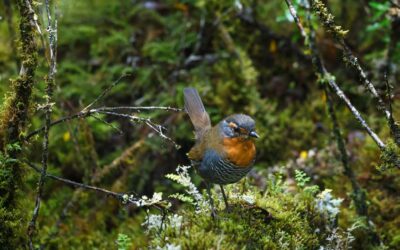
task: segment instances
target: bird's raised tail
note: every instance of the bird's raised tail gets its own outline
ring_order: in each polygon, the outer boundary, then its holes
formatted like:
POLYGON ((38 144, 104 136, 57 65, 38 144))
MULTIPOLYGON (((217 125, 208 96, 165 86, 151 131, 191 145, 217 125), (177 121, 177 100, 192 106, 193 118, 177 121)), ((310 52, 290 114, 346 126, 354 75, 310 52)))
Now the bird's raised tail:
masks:
POLYGON ((189 87, 184 89, 184 101, 185 109, 189 116, 194 127, 195 131, 196 139, 201 138, 203 133, 210 128, 211 128, 211 124, 209 116, 205 109, 197 90, 194 88, 189 87))

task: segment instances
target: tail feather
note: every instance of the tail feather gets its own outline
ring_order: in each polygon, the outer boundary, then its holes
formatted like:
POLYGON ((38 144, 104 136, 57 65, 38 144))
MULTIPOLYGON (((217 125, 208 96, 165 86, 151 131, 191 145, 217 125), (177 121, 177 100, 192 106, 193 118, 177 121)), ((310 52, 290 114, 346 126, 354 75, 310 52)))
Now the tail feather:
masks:
POLYGON ((184 89, 184 97, 185 109, 189 116, 194 126, 195 130, 196 139, 200 139, 202 135, 207 129, 211 128, 211 122, 208 114, 205 109, 201 99, 196 89, 190 87, 184 89))

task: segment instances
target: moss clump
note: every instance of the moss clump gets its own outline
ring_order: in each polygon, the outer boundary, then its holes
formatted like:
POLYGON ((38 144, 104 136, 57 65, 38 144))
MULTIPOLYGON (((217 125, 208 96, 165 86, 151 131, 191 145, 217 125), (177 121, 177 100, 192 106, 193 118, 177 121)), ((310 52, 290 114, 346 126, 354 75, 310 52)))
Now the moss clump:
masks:
POLYGON ((391 140, 389 140, 386 146, 386 147, 381 153, 380 157, 381 163, 377 168, 383 171, 383 170, 395 168, 400 168, 400 150, 398 146, 391 140))
POLYGON ((241 184, 235 184, 228 187, 230 206, 229 212, 224 207, 221 194, 213 194, 219 209, 217 221, 211 218, 209 211, 196 210, 189 206, 184 207, 176 214, 167 217, 157 225, 157 216, 149 217, 146 222, 149 234, 152 240, 150 244, 153 247, 168 247, 179 246, 183 249, 305 249, 316 249, 327 244, 327 239, 332 231, 329 230, 332 221, 328 215, 321 212, 315 202, 319 198, 315 197, 316 189, 306 188, 296 194, 288 192, 281 186, 270 186, 264 193, 259 191, 256 187, 251 187, 244 193, 240 189, 241 184))
POLYGON ((335 24, 334 17, 329 11, 328 9, 322 1, 318 0, 312 0, 311 3, 312 8, 316 13, 324 26, 327 30, 327 31, 331 33, 337 38, 344 38, 345 36, 348 32, 348 30, 343 30, 342 27, 335 24))
POLYGON ((26 213, 22 213, 19 209, 17 199, 18 191, 23 184, 21 166, 17 160, 20 149, 15 143, 25 127, 34 80, 35 72, 37 65, 37 47, 35 41, 35 19, 33 11, 31 7, 31 1, 26 1, 20 0, 18 3, 20 13, 21 55, 22 63, 19 77, 12 81, 11 91, 7 96, 0 115, 0 198, 0 219, 1 223, 0 228, 0 243, 3 249, 19 249, 23 244, 25 236, 22 229, 26 223, 23 223, 26 213))

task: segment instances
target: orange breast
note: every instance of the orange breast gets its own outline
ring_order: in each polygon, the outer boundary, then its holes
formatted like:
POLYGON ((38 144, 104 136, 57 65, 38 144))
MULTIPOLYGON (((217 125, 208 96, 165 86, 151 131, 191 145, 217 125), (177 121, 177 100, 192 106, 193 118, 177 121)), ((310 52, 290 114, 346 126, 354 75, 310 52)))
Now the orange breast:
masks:
POLYGON ((246 167, 250 165, 253 161, 255 157, 256 153, 256 149, 253 141, 249 139, 239 138, 224 138, 223 141, 224 150, 227 157, 229 161, 239 167, 246 167))

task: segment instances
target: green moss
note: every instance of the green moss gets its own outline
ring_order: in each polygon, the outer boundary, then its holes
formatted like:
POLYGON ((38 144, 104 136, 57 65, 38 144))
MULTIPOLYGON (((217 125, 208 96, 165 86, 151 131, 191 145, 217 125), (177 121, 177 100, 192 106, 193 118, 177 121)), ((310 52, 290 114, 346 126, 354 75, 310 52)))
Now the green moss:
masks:
POLYGON ((230 202, 231 207, 228 211, 224 209, 222 199, 218 198, 216 205, 219 209, 217 220, 213 220, 208 212, 196 212, 193 207, 187 206, 179 211, 178 215, 171 216, 165 222, 161 231, 157 228, 149 227, 149 233, 152 239, 151 247, 173 245, 180 246, 184 249, 213 249, 217 248, 224 249, 315 249, 325 244, 325 240, 328 234, 325 228, 328 224, 329 220, 319 213, 314 202, 314 197, 307 192, 301 192, 297 194, 290 193, 278 188, 273 188, 264 193, 259 192, 256 188, 252 187, 243 195, 239 190, 239 184, 227 187, 231 197, 230 202))
POLYGON ((334 16, 330 13, 328 9, 322 1, 318 0, 311 0, 312 8, 316 13, 320 19, 322 23, 327 30, 327 31, 331 33, 337 38, 344 38, 345 36, 348 32, 348 30, 343 30, 342 27, 335 24, 334 16))
POLYGON ((386 148, 381 152, 381 156, 380 157, 381 163, 378 167, 378 169, 383 170, 395 168, 400 168, 400 150, 398 146, 391 140, 390 139, 387 143, 386 148))
POLYGON ((23 229, 26 224, 24 223, 27 213, 21 213, 17 200, 18 192, 23 184, 22 179, 22 170, 19 162, 16 160, 19 155, 20 148, 15 146, 15 144, 11 144, 18 140, 20 135, 24 130, 27 118, 37 64, 37 49, 35 41, 35 28, 33 24, 34 14, 27 4, 30 2, 20 0, 18 3, 20 14, 20 32, 21 36, 20 41, 21 45, 20 49, 21 53, 22 65, 19 77, 11 82, 11 91, 7 96, 0 115, 0 147, 1 151, 0 174, 0 191, 1 195, 0 202, 0 218, 1 222, 0 239, 0 243, 4 249, 16 249, 23 245, 25 234, 23 229))

